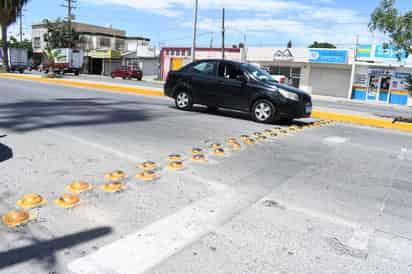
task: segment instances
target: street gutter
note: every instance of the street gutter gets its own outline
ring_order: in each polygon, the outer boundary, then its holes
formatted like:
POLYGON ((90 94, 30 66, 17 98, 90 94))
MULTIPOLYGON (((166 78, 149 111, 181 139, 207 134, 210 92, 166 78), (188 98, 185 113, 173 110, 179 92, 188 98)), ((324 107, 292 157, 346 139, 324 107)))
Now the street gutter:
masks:
MULTIPOLYGON (((125 85, 103 83, 99 83, 88 81, 84 81, 61 79, 53 79, 40 77, 7 73, 0 73, 0 78, 33 81, 43 83, 64 85, 67 86, 78 87, 102 90, 116 92, 132 93, 137 94, 150 96, 163 97, 164 93, 161 89, 151 88, 136 87, 125 85)), ((323 111, 319 109, 315 109, 312 114, 312 118, 324 119, 375 127, 379 128, 394 129, 408 132, 412 132, 412 123, 398 122, 394 122, 390 119, 377 118, 358 115, 346 114, 337 112, 323 111)))

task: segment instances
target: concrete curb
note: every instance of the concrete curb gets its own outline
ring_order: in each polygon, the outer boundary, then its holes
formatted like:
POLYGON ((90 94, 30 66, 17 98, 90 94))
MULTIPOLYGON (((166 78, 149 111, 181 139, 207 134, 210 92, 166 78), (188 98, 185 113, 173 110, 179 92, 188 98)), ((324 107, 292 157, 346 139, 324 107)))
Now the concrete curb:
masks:
POLYGON ((400 122, 393 123, 393 121, 388 119, 384 119, 374 118, 359 116, 345 114, 315 110, 312 114, 312 117, 321 119, 325 119, 343 122, 353 123, 356 124, 370 126, 380 128, 395 129, 405 131, 412 132, 412 124, 408 123, 400 122))
MULTIPOLYGON (((118 92, 132 93, 150 96, 164 97, 163 91, 146 88, 127 86, 98 83, 80 81, 59 79, 50 79, 33 76, 22 75, 3 73, 5 74, 0 73, 0 78, 16 79, 34 81, 44 83, 56 84, 79 87, 104 90, 118 92)), ((395 129, 403 131, 412 132, 412 124, 408 123, 400 122, 393 123, 392 120, 345 114, 316 110, 312 112, 312 117, 317 118, 345 122, 374 127, 391 129, 395 129)))

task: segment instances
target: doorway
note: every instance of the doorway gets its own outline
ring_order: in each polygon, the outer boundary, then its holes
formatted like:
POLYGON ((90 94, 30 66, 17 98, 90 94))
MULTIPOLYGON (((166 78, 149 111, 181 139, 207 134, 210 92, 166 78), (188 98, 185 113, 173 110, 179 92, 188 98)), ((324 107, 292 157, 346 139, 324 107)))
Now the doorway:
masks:
POLYGON ((385 75, 370 75, 369 78, 369 83, 368 87, 367 100, 371 101, 375 101, 388 103, 391 85, 391 76, 385 75))

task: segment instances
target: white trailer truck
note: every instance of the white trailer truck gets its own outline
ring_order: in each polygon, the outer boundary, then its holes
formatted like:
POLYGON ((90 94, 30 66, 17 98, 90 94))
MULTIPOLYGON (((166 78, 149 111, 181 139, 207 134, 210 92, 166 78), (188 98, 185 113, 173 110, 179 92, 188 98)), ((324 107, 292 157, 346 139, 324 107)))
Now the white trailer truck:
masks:
POLYGON ((60 48, 58 49, 54 49, 50 52, 52 52, 52 60, 50 60, 43 65, 43 70, 47 73, 50 71, 63 74, 66 73, 73 73, 78 76, 84 64, 84 50, 80 49, 60 48))
POLYGON ((25 72, 24 71, 28 66, 28 50, 24 48, 10 48, 8 49, 9 55, 9 71, 13 72, 17 71, 21 73, 25 72))

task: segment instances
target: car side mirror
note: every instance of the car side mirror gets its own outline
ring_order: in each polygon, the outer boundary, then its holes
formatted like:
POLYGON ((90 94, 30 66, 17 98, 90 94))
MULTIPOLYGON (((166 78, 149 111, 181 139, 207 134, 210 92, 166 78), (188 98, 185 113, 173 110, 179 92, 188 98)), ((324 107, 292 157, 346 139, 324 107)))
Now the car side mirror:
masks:
POLYGON ((246 83, 248 82, 248 78, 244 75, 238 75, 237 78, 237 80, 245 84, 246 83))

